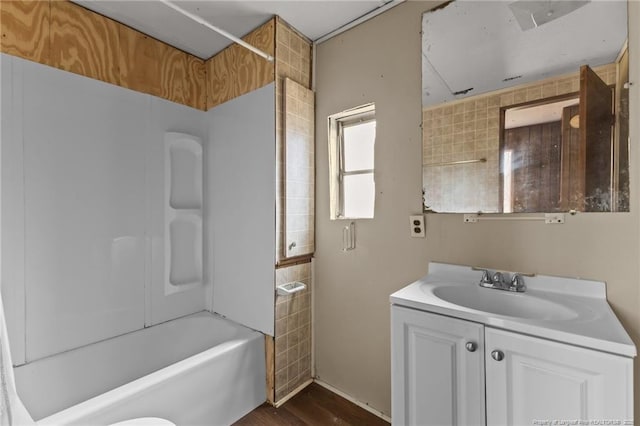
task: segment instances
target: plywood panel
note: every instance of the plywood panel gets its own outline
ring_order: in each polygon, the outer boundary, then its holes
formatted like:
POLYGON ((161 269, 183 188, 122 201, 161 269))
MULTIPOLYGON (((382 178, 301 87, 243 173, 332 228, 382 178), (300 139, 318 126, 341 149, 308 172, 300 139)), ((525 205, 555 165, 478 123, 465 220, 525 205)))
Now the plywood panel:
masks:
POLYGON ((275 393, 275 349, 274 338, 271 336, 265 335, 266 361, 266 388, 267 402, 273 405, 275 402, 274 391, 275 393))
POLYGON ((204 61, 130 28, 120 25, 120 73, 121 85, 130 89, 147 93, 178 103, 204 110, 206 97, 205 79, 206 71, 204 61))
POLYGON ((119 23, 68 2, 54 1, 51 5, 51 65, 61 69, 117 85, 120 81, 119 70, 119 23))
POLYGON ((42 63, 48 64, 50 56, 49 39, 50 17, 50 6, 48 1, 13 1, 1 0, 0 5, 0 23, 1 31, 0 50, 5 53, 42 63))
POLYGON ((186 82, 186 90, 187 96, 186 101, 186 105, 202 110, 206 110, 206 70, 205 61, 187 54, 187 66, 188 72, 186 82))
POLYGON ((187 54, 137 31, 120 25, 120 76, 122 86, 134 90, 164 98, 179 103, 188 104, 189 94, 188 85, 186 81, 189 76, 187 54))
MULTIPOLYGON (((207 61, 207 110, 215 106, 262 87, 274 81, 275 75, 275 65, 241 46, 233 44, 207 61)), ((247 42, 269 54, 275 55, 275 23, 273 19, 242 38, 247 42)))
POLYGON ((67 1, 26 1, 0 0, 0 20, 1 28, 0 51, 5 53, 52 66, 78 74, 160 97, 203 110, 206 104, 205 71, 204 61, 95 13, 67 1))

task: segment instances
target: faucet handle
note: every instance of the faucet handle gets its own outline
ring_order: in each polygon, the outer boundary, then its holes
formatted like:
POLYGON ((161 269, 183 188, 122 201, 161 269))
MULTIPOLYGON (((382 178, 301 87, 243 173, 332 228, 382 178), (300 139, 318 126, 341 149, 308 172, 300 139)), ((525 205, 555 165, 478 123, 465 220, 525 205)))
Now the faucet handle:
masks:
POLYGON ((480 282, 480 284, 493 284, 490 274, 488 270, 483 270, 482 276, 480 282))
POLYGON ((493 274, 492 281, 496 286, 501 287, 505 284, 505 282, 504 275, 500 272, 496 272, 493 274))
POLYGON ((524 292, 526 288, 526 286, 524 282, 524 278, 519 274, 518 273, 514 273, 511 279, 509 290, 512 291, 520 292, 524 292))

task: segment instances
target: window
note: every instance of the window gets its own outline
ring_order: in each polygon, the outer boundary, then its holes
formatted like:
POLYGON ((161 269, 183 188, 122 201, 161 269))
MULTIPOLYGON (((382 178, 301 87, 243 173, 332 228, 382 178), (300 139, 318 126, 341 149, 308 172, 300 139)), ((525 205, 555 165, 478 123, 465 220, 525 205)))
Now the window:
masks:
POLYGON ((329 116, 330 194, 331 198, 330 209, 331 219, 374 218, 375 193, 374 168, 374 149, 376 129, 375 110, 374 104, 369 104, 329 116))

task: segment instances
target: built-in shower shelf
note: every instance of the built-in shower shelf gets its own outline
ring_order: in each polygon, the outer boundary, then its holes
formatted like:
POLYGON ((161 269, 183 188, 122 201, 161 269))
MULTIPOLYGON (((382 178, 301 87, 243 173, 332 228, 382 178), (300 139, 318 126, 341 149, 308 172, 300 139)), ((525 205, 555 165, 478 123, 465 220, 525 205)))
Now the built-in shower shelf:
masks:
POLYGON ((306 284, 299 282, 291 282, 277 286, 277 294, 283 296, 290 295, 302 291, 306 288, 306 284))
POLYGON ((203 284, 202 236, 203 226, 202 216, 203 194, 203 174, 202 170, 203 154, 201 140, 197 137, 185 134, 169 132, 165 134, 165 294, 170 294, 191 289, 203 284))

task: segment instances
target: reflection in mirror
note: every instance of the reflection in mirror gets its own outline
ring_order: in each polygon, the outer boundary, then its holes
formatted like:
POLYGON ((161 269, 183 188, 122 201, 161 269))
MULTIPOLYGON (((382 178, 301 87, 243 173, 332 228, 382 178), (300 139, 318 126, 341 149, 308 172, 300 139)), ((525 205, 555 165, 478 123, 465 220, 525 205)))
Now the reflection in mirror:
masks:
POLYGON ((496 1, 473 2, 457 1, 423 15, 423 189, 425 210, 436 212, 494 212, 629 211, 628 150, 628 67, 626 2, 553 1, 521 1, 511 3, 496 1))
POLYGON ((569 144, 574 145, 577 140, 579 113, 579 96, 573 95, 565 99, 529 103, 522 106, 507 107, 502 109, 503 119, 499 149, 500 171, 500 201, 503 213, 544 211, 551 212, 560 211, 566 205, 560 201, 565 192, 561 190, 561 171, 570 171, 573 164, 562 165, 560 160, 569 158, 563 155, 563 148, 567 147, 567 153, 575 152, 569 144), (563 135, 568 139, 568 143, 562 144, 563 135))

